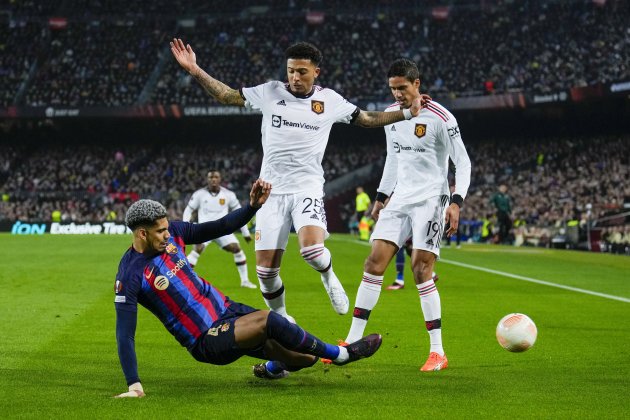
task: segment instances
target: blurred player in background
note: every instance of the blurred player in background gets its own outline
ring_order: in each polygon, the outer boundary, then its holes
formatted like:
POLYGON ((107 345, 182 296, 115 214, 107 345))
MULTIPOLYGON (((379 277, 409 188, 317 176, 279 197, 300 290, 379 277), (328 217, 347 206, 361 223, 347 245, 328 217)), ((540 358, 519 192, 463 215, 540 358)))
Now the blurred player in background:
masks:
MULTIPOLYGON (((388 290, 399 290, 403 289, 405 284, 404 275, 405 259, 405 255, 411 257, 412 251, 412 241, 410 237, 405 243, 403 247, 400 248, 396 254, 396 258, 395 262, 396 268, 396 277, 393 283, 386 288, 388 290)), ((436 272, 432 272, 432 278, 434 282, 437 282, 439 278, 436 272)), ((375 215, 378 217, 378 214, 375 215)))
POLYGON ((181 222, 169 223, 166 210, 159 202, 141 199, 129 207, 126 216, 126 223, 133 233, 133 243, 121 259, 115 283, 116 337, 120 361, 129 389, 116 397, 144 397, 145 393, 139 376, 135 348, 138 303, 147 308, 161 321, 169 332, 200 362, 222 365, 231 363, 245 355, 270 361, 253 366, 254 376, 269 379, 280 379, 295 371, 313 365, 319 357, 332 358, 337 365, 343 365, 373 355, 381 345, 381 335, 373 334, 346 348, 325 343, 272 311, 261 311, 231 300, 220 291, 195 273, 185 257, 185 244, 200 243, 223 236, 246 224, 269 197, 272 185, 259 179, 252 186, 249 203, 218 220, 196 224, 181 222))
POLYGON ((207 93, 223 104, 262 110, 262 144, 264 154, 260 176, 275 185, 272 195, 257 217, 255 232, 257 271, 263 297, 269 308, 291 320, 286 310, 284 285, 279 275, 281 262, 292 224, 297 232, 301 254, 306 263, 321 274, 321 279, 335 311, 340 314, 348 313, 349 301, 341 283, 333 271, 331 254, 324 244, 328 235, 323 196, 324 182, 322 160, 333 123, 351 123, 363 127, 379 127, 410 119, 421 111, 422 101, 420 97, 404 109, 386 113, 364 111, 347 101, 335 91, 314 84, 320 73, 321 51, 311 44, 302 42, 290 46, 285 52, 288 83, 277 81, 271 81, 261 85, 236 90, 213 78, 197 65, 195 53, 190 45, 185 45, 180 38, 171 41, 171 51, 178 63, 201 84, 207 93))
POLYGON ((358 223, 360 223, 363 216, 366 211, 370 208, 371 204, 371 200, 368 194, 364 190, 363 186, 358 186, 356 189, 355 206, 356 218, 358 223))
MULTIPOLYGON (((190 222, 195 211, 197 212, 197 221, 201 223, 216 220, 241 207, 239 202, 234 192, 221 186, 222 177, 219 170, 210 170, 207 175, 207 187, 194 192, 184 211, 183 221, 190 222)), ((234 234, 231 233, 211 241, 195 245, 187 257, 193 268, 197 263, 200 255, 212 241, 224 250, 233 254, 235 263, 238 270, 242 287, 255 289, 256 285, 249 281, 245 254, 240 248, 238 240, 234 234)), ((246 242, 251 242, 251 235, 246 226, 242 226, 240 230, 246 242)))
MULTIPOLYGON (((393 257, 411 235, 412 243, 411 264, 427 329, 430 337, 430 356, 420 370, 425 371, 441 370, 448 366, 448 361, 443 349, 441 334, 441 302, 433 277, 433 267, 439 252, 445 222, 450 223, 449 235, 456 231, 459 221, 459 213, 470 182, 471 164, 460 134, 456 119, 452 114, 436 102, 430 102, 419 115, 408 121, 398 122, 385 127, 387 143, 387 157, 373 212, 378 219, 371 238, 372 246, 371 252, 365 262, 363 277, 357 293, 351 328, 345 341, 350 344, 359 339, 366 326, 368 319, 380 296, 384 272, 393 257), (456 166, 456 189, 449 204, 449 186, 447 178, 449 156, 456 166), (383 203, 390 197, 387 206, 383 203)), ((407 59, 399 59, 392 64, 388 72, 389 85, 396 103, 387 108, 387 112, 397 112, 410 106, 413 101, 420 97, 420 74, 415 63, 407 59)))

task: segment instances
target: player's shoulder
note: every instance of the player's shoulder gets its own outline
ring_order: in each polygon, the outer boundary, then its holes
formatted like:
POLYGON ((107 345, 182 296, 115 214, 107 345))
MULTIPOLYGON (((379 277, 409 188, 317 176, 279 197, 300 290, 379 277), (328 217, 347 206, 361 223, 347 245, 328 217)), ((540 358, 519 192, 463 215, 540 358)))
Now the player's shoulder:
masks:
POLYGON ((334 98, 340 100, 345 100, 345 98, 339 93, 333 89, 325 87, 318 85, 313 85, 313 96, 317 98, 332 99, 334 98))
POLYGON ((385 108, 384 112, 390 112, 399 111, 401 108, 399 103, 397 102, 395 102, 385 108))
POLYGON ((449 124, 456 122, 456 120, 453 114, 441 104, 435 101, 430 101, 427 105, 423 110, 425 116, 431 117, 443 122, 449 124))
POLYGON ((235 193, 231 190, 225 187, 221 186, 220 188, 220 192, 225 195, 230 196, 235 196, 235 193))
POLYGON ((192 195, 194 197, 200 196, 206 194, 208 191, 206 187, 202 187, 194 191, 192 195))
POLYGON ((118 267, 118 271, 117 280, 126 281, 132 281, 138 278, 144 264, 145 260, 141 254, 133 250, 133 247, 129 247, 122 257, 118 267))

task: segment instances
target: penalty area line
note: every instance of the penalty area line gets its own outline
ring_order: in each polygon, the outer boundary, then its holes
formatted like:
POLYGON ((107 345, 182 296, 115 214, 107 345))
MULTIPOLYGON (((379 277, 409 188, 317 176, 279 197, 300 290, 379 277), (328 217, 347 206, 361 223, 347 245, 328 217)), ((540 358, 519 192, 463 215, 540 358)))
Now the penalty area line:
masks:
MULTIPOLYGON (((624 297, 606 294, 594 291, 569 286, 528 277, 482 267, 446 259, 440 258, 439 262, 458 266, 470 269, 489 273, 511 278, 514 279, 543 285, 558 288, 575 292, 623 302, 630 303, 630 299, 624 297)), ((350 240, 343 238, 331 238, 328 239, 333 240, 354 243, 366 246, 370 246, 369 243, 356 240, 350 240)))

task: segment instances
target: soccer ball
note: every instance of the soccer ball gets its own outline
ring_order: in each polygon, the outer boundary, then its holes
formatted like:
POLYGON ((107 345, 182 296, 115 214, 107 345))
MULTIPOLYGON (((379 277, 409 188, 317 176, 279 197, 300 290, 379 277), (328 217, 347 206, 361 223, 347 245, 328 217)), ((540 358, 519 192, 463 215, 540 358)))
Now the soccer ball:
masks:
POLYGON ((507 350, 511 352, 524 352, 534 345, 537 337, 537 328, 533 321, 526 315, 519 313, 512 313, 503 317, 499 322, 496 329, 496 337, 500 345, 507 350))

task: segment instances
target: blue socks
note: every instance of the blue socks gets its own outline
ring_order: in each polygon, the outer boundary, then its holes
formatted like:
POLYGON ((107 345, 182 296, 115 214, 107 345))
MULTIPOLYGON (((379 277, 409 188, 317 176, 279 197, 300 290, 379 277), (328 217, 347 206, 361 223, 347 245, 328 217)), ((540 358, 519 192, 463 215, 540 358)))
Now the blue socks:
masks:
POLYGON ((404 276, 405 254, 405 249, 401 247, 396 255, 396 269, 397 273, 396 280, 399 281, 404 281, 404 276))
MULTIPOLYGON (((287 349, 324 358, 334 360, 338 358, 340 351, 338 346, 325 343, 316 337, 308 333, 296 324, 293 324, 277 313, 270 311, 267 322, 267 336, 275 340, 287 349)), ((277 373, 278 365, 272 365, 270 373, 277 373)), ((266 368, 270 369, 269 363, 266 368)))

